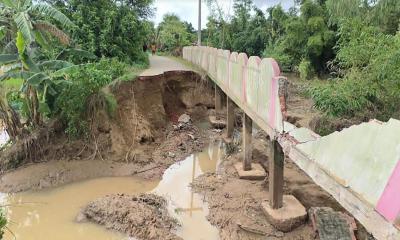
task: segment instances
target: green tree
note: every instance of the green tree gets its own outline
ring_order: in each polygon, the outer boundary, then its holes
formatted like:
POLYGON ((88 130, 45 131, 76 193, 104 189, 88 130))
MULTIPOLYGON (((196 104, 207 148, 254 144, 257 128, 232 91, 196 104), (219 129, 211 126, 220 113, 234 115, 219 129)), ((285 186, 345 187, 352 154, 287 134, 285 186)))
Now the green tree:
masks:
POLYGON ((171 52, 181 48, 188 45, 191 45, 194 38, 194 34, 189 32, 185 23, 181 21, 177 15, 171 14, 167 14, 163 17, 163 21, 159 24, 158 28, 159 34, 159 43, 161 47, 161 50, 167 51, 171 52))
MULTIPOLYGON (((62 27, 74 27, 73 23, 63 14, 58 10, 47 4, 38 3, 34 4, 31 0, 16 0, 18 1, 0 0, 1 8, 1 21, 3 25, 3 35, 2 33, 3 50, 6 54, 0 55, 0 65, 6 65, 7 73, 2 76, 1 80, 12 78, 22 78, 26 80, 24 85, 23 92, 25 96, 27 108, 29 109, 29 123, 36 127, 40 125, 42 121, 41 114, 42 110, 39 99, 38 88, 31 84, 35 79, 40 78, 39 71, 39 66, 34 62, 34 57, 38 56, 37 44, 46 47, 49 43, 49 36, 53 36, 61 42, 65 44, 69 44, 69 37, 61 30, 50 22, 45 20, 50 18, 57 21, 62 27)), ((0 107, 0 114, 10 131, 10 137, 15 138, 23 132, 20 131, 21 125, 20 121, 14 110, 2 100, 0 107)))
MULTIPOLYGON (((333 48, 336 41, 335 32, 328 27, 328 18, 323 1, 320 3, 310 0, 304 0, 301 5, 300 10, 300 16, 286 15, 281 13, 278 8, 273 10, 271 15, 272 21, 276 18, 284 22, 285 28, 285 32, 279 31, 281 35, 272 39, 267 48, 264 55, 273 57, 277 59, 283 67, 284 70, 295 70, 299 65, 301 61, 312 63, 310 64, 303 64, 301 69, 304 69, 304 66, 308 66, 312 69, 307 69, 307 73, 302 75, 310 76, 308 73, 313 72, 323 73, 327 71, 327 63, 333 59, 335 55, 333 48)), ((276 28, 279 30, 283 29, 280 26, 276 27, 272 24, 272 29, 276 28)))
MULTIPOLYGON (((0 6, 1 8, 0 13, 1 31, 0 38, 3 47, 15 44, 14 40, 15 40, 17 32, 21 32, 25 46, 29 48, 32 42, 36 42, 44 47, 48 42, 48 35, 51 35, 57 38, 63 44, 68 45, 70 40, 67 34, 66 34, 56 26, 47 20, 50 19, 54 20, 64 28, 72 28, 74 25, 66 16, 55 8, 48 4, 38 3, 33 4, 31 0, 17 0, 13 1, 7 0, 0 0, 0 6)), ((4 49, 8 50, 9 48, 4 49)))
POLYGON ((98 0, 94 1, 90 0, 73 0, 69 1, 57 0, 46 0, 53 3, 73 21, 77 25, 77 29, 73 33, 72 37, 81 48, 94 53, 97 57, 117 57, 119 60, 130 63, 148 63, 147 55, 142 50, 143 43, 146 43, 151 32, 147 18, 153 15, 153 9, 151 8, 152 0, 98 0))

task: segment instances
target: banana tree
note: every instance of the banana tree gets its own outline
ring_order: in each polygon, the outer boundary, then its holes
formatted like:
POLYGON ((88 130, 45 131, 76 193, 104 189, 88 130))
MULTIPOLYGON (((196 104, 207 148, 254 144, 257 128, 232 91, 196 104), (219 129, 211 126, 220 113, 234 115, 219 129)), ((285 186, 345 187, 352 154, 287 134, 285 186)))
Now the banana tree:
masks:
MULTIPOLYGON (((36 60, 31 56, 35 54, 20 49, 24 54, 4 54, 0 55, 0 64, 5 66, 3 75, 0 76, 0 81, 15 78, 24 80, 20 92, 22 96, 25 113, 27 120, 27 125, 34 127, 40 126, 45 118, 52 113, 50 105, 51 100, 56 98, 62 89, 69 83, 67 77, 69 72, 79 67, 81 65, 76 65, 66 60, 72 55, 84 56, 87 58, 96 58, 92 53, 77 49, 65 49, 60 52, 55 59, 47 60, 36 60)), ((16 118, 16 115, 12 107, 5 108, 7 102, 0 107, 0 116, 10 130, 9 134, 12 139, 18 137, 13 134, 19 134, 23 132, 18 128, 22 127, 19 118, 16 118), (8 110, 1 114, 1 108, 8 110)), ((17 44, 19 49, 23 44, 17 44)), ((17 38, 17 43, 21 41, 17 38)))
MULTIPOLYGON (((33 60, 36 52, 40 51, 39 46, 48 49, 51 41, 54 38, 64 45, 70 45, 70 39, 66 33, 47 20, 52 19, 56 21, 62 28, 71 28, 75 26, 65 15, 50 5, 38 2, 35 3, 31 0, 0 0, 0 46, 4 54, 0 56, 0 64, 4 73, 1 77, 1 80, 11 78, 19 78, 25 80, 22 92, 26 100, 29 111, 29 121, 34 126, 40 125, 42 120, 41 113, 46 110, 45 99, 48 91, 52 92, 49 82, 52 78, 48 75, 55 70, 59 70, 63 67, 68 67, 72 64, 59 60, 35 63, 33 60)), ((3 101, 0 105, 0 116, 7 125, 8 130, 12 139, 13 135, 20 134, 20 131, 14 131, 15 128, 21 127, 20 120, 10 107, 3 101)))
POLYGON ((70 45, 70 39, 66 33, 50 22, 45 19, 52 19, 59 23, 60 26, 65 29, 72 29, 75 25, 65 15, 55 8, 48 4, 40 3, 33 3, 32 0, 0 0, 0 39, 2 42, 2 46, 11 46, 17 32, 21 33, 27 47, 30 47, 33 42, 39 43, 42 47, 48 47, 49 36, 52 36, 59 40, 63 45, 70 45))

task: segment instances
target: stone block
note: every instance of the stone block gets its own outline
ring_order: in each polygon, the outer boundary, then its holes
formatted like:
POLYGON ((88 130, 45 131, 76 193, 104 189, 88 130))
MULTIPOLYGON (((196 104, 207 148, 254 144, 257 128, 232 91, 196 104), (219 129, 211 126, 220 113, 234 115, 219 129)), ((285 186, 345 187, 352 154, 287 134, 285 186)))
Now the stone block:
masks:
POLYGON ((238 174, 240 179, 255 180, 264 180, 266 176, 266 172, 263 167, 260 164, 256 163, 251 163, 252 169, 248 171, 244 171, 243 168, 243 163, 239 162, 238 164, 237 162, 234 166, 238 174))
POLYGON ((294 196, 290 195, 283 195, 283 207, 278 209, 273 209, 270 207, 269 200, 262 201, 262 208, 269 222, 277 229, 283 232, 288 232, 302 225, 305 221, 307 217, 307 213, 305 208, 294 196))

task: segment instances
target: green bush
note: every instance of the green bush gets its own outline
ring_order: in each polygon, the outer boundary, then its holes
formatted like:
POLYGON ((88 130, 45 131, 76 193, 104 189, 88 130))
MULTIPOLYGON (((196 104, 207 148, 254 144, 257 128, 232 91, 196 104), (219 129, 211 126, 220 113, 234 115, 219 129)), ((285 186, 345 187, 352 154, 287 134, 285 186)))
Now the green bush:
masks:
POLYGON ((298 69, 298 70, 300 74, 300 78, 303 80, 308 80, 312 79, 315 74, 314 70, 310 61, 305 59, 303 59, 300 63, 298 69))
POLYGON ((0 211, 0 239, 3 239, 4 232, 6 227, 7 221, 7 219, 4 213, 4 211, 2 208, 0 211))
POLYGON ((116 60, 103 59, 97 63, 87 64, 72 72, 68 77, 70 84, 62 92, 56 101, 56 107, 61 115, 62 119, 66 122, 67 126, 66 132, 71 136, 77 137, 87 133, 88 128, 87 115, 86 115, 89 110, 88 101, 90 98, 92 103, 94 98, 102 98, 107 105, 106 107, 111 110, 115 107, 116 103, 112 96, 101 93, 101 89, 111 83, 115 79, 123 75, 127 66, 123 63, 116 60))
POLYGON ((371 116, 384 121, 391 117, 399 115, 400 105, 400 33, 394 36, 382 33, 376 28, 366 25, 358 19, 355 20, 343 21, 340 30, 339 50, 336 60, 343 74, 343 78, 334 80, 334 83, 323 86, 316 86, 311 88, 309 92, 313 99, 317 108, 331 115, 338 116, 351 117, 355 115, 371 116))
POLYGON ((368 107, 371 107, 370 99, 373 94, 373 89, 362 81, 345 79, 341 80, 334 80, 334 82, 326 84, 317 84, 309 88, 308 92, 314 101, 314 106, 318 109, 332 116, 343 116, 352 117, 357 112, 362 110, 367 111, 368 107))
POLYGON ((147 38, 150 33, 149 23, 146 21, 151 15, 151 1, 146 0, 132 1, 126 1, 98 0, 94 1, 88 0, 72 0, 70 1, 46 0, 53 4, 69 17, 73 23, 77 26, 72 35, 75 42, 84 49, 93 53, 98 57, 117 58, 121 61, 129 63, 147 63, 147 57, 142 49, 144 43, 148 42, 147 38))

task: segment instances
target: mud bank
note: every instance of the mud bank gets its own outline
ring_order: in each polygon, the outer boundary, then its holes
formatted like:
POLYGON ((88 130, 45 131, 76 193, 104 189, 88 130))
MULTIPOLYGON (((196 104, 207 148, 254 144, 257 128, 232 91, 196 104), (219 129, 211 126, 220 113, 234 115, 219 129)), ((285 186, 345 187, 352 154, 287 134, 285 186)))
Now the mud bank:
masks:
POLYGON ((101 198, 89 203, 82 211, 79 217, 79 222, 90 221, 106 226, 104 227, 128 234, 129 236, 141 239, 155 240, 159 239, 172 240, 181 240, 181 238, 170 231, 175 230, 178 226, 178 222, 169 215, 167 208, 167 201, 161 197, 153 194, 127 195, 119 194, 121 195, 112 195, 101 198))
POLYGON ((139 175, 146 179, 159 179, 164 171, 172 164, 184 159, 192 153, 202 151, 210 139, 204 131, 198 128, 197 124, 206 118, 208 110, 213 104, 213 90, 202 77, 192 72, 185 72, 177 71, 151 77, 141 77, 132 81, 115 83, 109 90, 115 97, 117 101, 117 109, 114 116, 109 116, 103 111, 98 111, 90 121, 92 138, 88 141, 70 139, 64 133, 61 126, 54 123, 56 131, 39 131, 30 141, 20 143, 0 153, 1 172, 0 181, 0 192, 14 192, 39 189, 91 178, 117 176, 139 175), (191 117, 189 122, 178 123, 178 117, 185 113, 191 117))

